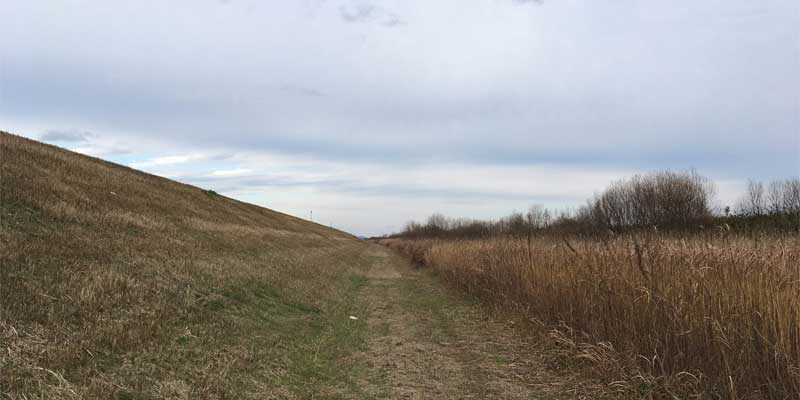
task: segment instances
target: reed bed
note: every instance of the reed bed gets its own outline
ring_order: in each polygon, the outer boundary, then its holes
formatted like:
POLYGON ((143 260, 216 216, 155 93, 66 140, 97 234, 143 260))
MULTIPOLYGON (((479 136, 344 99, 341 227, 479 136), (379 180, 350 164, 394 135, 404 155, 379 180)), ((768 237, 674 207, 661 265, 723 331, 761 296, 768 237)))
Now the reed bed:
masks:
POLYGON ((742 399, 773 398, 800 398, 800 242, 797 237, 767 237, 745 238, 727 234, 681 238, 651 233, 602 239, 524 238, 496 238, 481 240, 386 240, 386 245, 415 256, 439 275, 444 282, 503 309, 512 310, 553 329, 549 337, 574 349, 574 355, 594 366, 594 371, 613 385, 636 386, 637 395, 646 398, 681 398, 690 397, 742 399))

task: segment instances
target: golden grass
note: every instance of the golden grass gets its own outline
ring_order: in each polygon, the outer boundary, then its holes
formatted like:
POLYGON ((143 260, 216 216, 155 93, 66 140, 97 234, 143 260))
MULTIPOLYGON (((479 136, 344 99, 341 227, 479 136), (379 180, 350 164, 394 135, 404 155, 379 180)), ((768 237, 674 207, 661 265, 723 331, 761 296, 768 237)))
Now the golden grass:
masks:
POLYGON ((800 397, 800 239, 796 237, 764 237, 749 239, 726 235, 678 238, 650 234, 601 240, 565 240, 548 237, 535 238, 529 247, 525 239, 498 238, 486 240, 417 241, 387 240, 383 243, 420 259, 445 281, 502 309, 511 310, 552 328, 550 337, 561 347, 568 347, 574 356, 591 365, 596 373, 616 385, 635 389, 631 395, 648 398, 699 397, 740 399, 800 397))
POLYGON ((357 272, 362 272, 371 261, 362 244, 342 232, 127 168, 0 132, 0 398, 19 399, 97 398, 141 399, 162 398, 296 398, 313 389, 347 384, 349 365, 339 363, 358 342, 359 325, 347 320, 359 282, 357 272), (338 345, 319 349, 324 340, 338 345))

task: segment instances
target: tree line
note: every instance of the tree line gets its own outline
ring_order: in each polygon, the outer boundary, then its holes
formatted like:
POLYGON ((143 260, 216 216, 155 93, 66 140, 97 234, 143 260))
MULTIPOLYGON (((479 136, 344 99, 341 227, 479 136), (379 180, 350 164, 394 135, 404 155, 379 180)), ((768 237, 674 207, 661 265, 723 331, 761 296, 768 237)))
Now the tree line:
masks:
POLYGON ((717 189, 712 181, 694 171, 682 172, 658 171, 612 182, 604 191, 590 199, 583 205, 574 209, 551 210, 535 204, 525 213, 516 211, 498 220, 481 220, 465 218, 450 218, 438 213, 432 215, 424 222, 409 221, 401 231, 390 236, 409 238, 477 238, 503 235, 524 236, 533 233, 553 232, 585 235, 614 234, 645 229, 688 232, 712 228, 744 230, 750 232, 779 231, 786 232, 800 232, 800 179, 794 178, 767 182, 750 181, 737 204, 717 209, 712 204, 717 189))

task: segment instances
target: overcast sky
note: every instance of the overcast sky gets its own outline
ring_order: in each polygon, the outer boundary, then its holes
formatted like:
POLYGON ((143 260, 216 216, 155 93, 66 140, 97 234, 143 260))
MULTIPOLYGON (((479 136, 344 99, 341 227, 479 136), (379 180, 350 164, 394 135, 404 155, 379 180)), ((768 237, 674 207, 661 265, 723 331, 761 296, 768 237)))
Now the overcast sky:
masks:
POLYGON ((314 220, 358 234, 380 234, 399 229, 405 221, 438 212, 453 216, 493 218, 535 203, 558 207, 580 204, 615 179, 656 169, 695 169, 717 181, 720 205, 733 202, 747 178, 766 179, 799 175, 800 165, 800 3, 796 0, 738 1, 403 0, 391 1, 316 0, 281 1, 217 0, 120 2, 79 0, 27 1, 0 0, 0 129, 103 158, 305 218, 314 210, 314 220))

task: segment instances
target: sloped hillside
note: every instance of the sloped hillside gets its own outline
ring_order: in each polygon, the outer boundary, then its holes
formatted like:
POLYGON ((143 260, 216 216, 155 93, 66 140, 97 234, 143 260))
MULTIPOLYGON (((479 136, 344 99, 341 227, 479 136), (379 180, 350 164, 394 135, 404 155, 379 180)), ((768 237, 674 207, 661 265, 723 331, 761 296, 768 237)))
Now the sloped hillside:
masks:
POLYGON ((0 398, 269 398, 292 398, 308 390, 336 392, 348 384, 348 365, 339 363, 360 341, 360 322, 346 318, 352 313, 353 301, 369 261, 364 245, 348 234, 180 183, 5 133, 0 133, 0 398))

